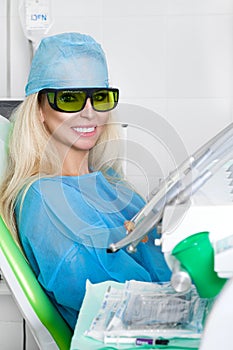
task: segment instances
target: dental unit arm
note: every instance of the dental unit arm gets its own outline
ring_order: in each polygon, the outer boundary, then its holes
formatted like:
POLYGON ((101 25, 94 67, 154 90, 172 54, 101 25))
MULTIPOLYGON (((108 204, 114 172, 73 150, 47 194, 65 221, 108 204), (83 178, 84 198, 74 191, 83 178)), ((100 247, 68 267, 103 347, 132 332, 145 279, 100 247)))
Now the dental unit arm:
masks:
POLYGON ((159 225, 163 216, 164 210, 167 205, 176 205, 186 203, 190 198, 194 194, 229 160, 233 158, 233 122, 224 129, 200 148, 190 157, 185 160, 179 167, 169 174, 167 178, 161 183, 159 187, 154 189, 151 193, 147 203, 131 220, 131 224, 132 230, 126 232, 126 237, 119 241, 110 245, 108 249, 109 252, 115 252, 126 246, 129 252, 135 252, 137 246, 146 235, 154 228, 159 225))

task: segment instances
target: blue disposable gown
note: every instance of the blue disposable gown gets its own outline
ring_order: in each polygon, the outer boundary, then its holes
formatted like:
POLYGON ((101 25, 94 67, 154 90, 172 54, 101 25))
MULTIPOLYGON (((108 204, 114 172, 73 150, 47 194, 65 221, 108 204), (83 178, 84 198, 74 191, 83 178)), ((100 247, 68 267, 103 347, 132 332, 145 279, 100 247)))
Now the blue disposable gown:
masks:
POLYGON ((140 243, 136 254, 129 254, 124 248, 115 253, 107 253, 106 249, 110 243, 118 241, 125 236, 124 222, 131 219, 145 204, 141 197, 121 183, 112 185, 108 182, 101 172, 94 172, 83 176, 64 176, 49 178, 43 178, 34 182, 30 187, 24 199, 19 195, 15 211, 18 230, 21 242, 26 255, 40 283, 70 326, 74 328, 85 293, 85 286, 87 278, 93 283, 111 280, 122 282, 133 279, 141 281, 167 281, 170 277, 170 272, 159 247, 154 246, 154 240, 157 236, 155 231, 149 235, 149 241, 145 243, 140 243))

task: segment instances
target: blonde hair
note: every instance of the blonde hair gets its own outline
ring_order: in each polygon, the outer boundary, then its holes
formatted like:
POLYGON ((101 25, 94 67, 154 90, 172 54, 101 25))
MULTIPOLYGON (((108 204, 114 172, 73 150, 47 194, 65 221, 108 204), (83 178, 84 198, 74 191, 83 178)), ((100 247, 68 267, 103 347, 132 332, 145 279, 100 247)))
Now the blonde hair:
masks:
MULTIPOLYGON (((27 97, 13 113, 11 119, 13 123, 13 127, 9 142, 9 160, 7 170, 2 184, 0 190, 1 195, 0 202, 0 212, 6 224, 14 237, 19 243, 15 221, 14 212, 17 197, 21 189, 25 188, 24 195, 32 183, 40 177, 48 177, 61 175, 61 161, 55 148, 51 141, 48 148, 47 146, 51 136, 41 121, 40 106, 37 93, 27 97)), ((108 122, 95 147, 89 153, 89 168, 93 171, 101 170, 108 180, 113 182, 117 180, 114 176, 109 176, 108 171, 111 167, 117 174, 118 181, 120 177, 123 181, 123 175, 119 152, 119 148, 117 142, 113 146, 112 142, 119 140, 119 134, 117 126, 112 120, 111 113, 108 122)))

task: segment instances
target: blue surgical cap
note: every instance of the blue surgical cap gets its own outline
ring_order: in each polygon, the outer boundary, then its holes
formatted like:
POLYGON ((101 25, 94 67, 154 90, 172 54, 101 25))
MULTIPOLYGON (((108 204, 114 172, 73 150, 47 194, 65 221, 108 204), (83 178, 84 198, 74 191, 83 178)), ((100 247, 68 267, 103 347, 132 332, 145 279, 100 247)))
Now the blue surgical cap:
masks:
POLYGON ((65 33, 43 38, 33 58, 27 84, 25 90, 27 96, 46 88, 65 88, 88 87, 108 87, 108 70, 105 55, 100 45, 93 38, 88 35, 77 33, 65 33))

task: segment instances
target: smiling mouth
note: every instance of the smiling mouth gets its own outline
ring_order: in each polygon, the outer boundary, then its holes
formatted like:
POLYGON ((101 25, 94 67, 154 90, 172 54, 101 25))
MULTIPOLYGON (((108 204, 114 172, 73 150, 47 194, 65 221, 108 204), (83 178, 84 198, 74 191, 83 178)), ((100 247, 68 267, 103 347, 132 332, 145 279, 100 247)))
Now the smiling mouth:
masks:
POLYGON ((92 126, 93 127, 74 127, 72 128, 75 132, 81 136, 92 136, 96 134, 96 127, 92 126))
POLYGON ((80 133, 90 133, 94 131, 95 131, 95 127, 82 127, 84 128, 80 127, 76 127, 78 128, 71 128, 74 130, 80 133))

